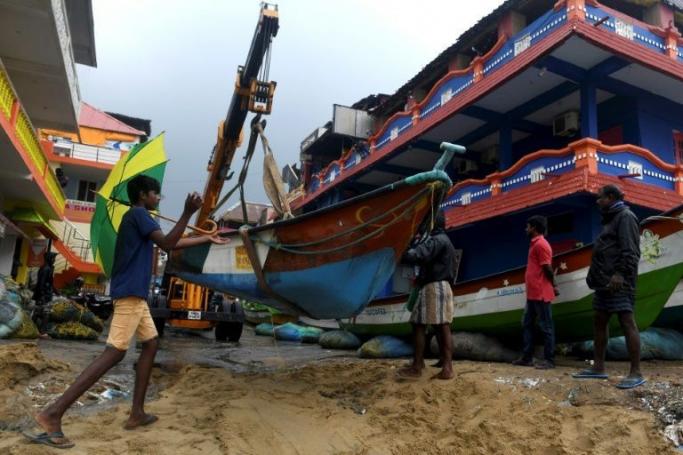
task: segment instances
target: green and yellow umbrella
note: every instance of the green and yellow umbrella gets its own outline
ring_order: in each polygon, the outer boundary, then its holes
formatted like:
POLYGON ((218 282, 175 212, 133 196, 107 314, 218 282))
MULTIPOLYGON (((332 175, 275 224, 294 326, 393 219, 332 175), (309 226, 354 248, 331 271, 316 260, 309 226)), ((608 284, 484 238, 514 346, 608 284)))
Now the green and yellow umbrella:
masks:
POLYGON ((118 161, 97 194, 96 199, 96 206, 91 225, 91 247, 96 261, 109 278, 112 270, 117 234, 123 215, 129 210, 127 188, 128 181, 139 175, 144 175, 155 178, 162 184, 167 160, 162 133, 155 138, 142 144, 135 145, 127 155, 118 161))

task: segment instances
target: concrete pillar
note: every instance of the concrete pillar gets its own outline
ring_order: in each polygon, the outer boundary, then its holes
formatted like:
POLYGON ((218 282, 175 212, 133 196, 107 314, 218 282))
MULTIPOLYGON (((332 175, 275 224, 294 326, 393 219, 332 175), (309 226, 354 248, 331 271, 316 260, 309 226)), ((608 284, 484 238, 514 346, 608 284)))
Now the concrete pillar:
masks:
POLYGON ((20 261, 20 265, 17 273, 16 282, 20 284, 26 284, 28 281, 28 260, 30 244, 29 240, 23 239, 21 243, 20 261))
POLYGON ((683 196, 683 165, 679 164, 676 169, 674 173, 674 176, 676 180, 675 183, 675 190, 679 195, 683 196))
POLYGON ((573 19, 577 19, 582 21, 585 20, 586 11, 585 6, 585 0, 566 0, 567 14, 569 20, 573 19))
POLYGON ((484 75, 484 62, 481 56, 478 56, 473 59, 472 66, 473 75, 475 83, 483 79, 484 75))
POLYGON ((576 169, 583 168, 587 168, 589 173, 593 175, 598 174, 597 150, 602 145, 601 142, 590 138, 586 138, 569 144, 569 146, 574 152, 576 160, 575 165, 576 169))
POLYGON ((590 138, 597 139, 598 133, 596 86, 594 82, 588 79, 581 82, 580 96, 581 104, 580 116, 581 128, 581 136, 584 138, 590 138))
POLYGON ((498 174, 493 174, 495 175, 491 177, 491 194, 492 196, 496 196, 502 193, 502 182, 501 178, 496 175, 498 174))
POLYGON ((499 163, 499 170, 503 170, 507 169, 513 165, 512 148, 512 127, 508 124, 502 124, 499 133, 499 154, 500 158, 499 163))

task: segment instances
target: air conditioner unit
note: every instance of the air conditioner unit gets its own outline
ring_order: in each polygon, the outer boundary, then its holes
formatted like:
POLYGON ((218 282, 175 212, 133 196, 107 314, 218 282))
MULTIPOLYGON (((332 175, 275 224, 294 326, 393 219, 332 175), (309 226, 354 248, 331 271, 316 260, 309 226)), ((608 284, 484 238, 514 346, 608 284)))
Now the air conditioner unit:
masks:
POLYGON ((579 131, 579 115, 577 111, 570 111, 564 113, 553 120, 553 136, 571 136, 579 131))

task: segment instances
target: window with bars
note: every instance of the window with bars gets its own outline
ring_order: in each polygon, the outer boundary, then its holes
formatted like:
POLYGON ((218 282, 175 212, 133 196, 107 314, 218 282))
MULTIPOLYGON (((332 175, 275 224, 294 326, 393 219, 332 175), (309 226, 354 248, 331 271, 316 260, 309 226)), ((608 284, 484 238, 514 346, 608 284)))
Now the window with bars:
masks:
POLYGON ((77 199, 81 201, 91 202, 95 202, 95 194, 96 189, 98 183, 84 180, 80 180, 79 183, 77 199))

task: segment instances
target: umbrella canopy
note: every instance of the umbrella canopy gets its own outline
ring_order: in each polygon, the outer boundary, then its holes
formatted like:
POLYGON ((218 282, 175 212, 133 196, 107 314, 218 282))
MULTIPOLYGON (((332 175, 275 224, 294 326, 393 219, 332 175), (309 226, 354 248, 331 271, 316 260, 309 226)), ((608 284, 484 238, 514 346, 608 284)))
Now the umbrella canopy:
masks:
POLYGON ((112 269, 117 235, 122 216, 130 209, 127 188, 128 181, 139 175, 144 175, 154 178, 162 184, 167 160, 162 133, 150 141, 134 146, 128 154, 119 160, 98 192, 96 198, 96 206, 91 225, 91 246, 96 262, 100 265, 106 276, 110 277, 112 269))

